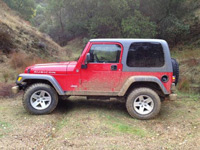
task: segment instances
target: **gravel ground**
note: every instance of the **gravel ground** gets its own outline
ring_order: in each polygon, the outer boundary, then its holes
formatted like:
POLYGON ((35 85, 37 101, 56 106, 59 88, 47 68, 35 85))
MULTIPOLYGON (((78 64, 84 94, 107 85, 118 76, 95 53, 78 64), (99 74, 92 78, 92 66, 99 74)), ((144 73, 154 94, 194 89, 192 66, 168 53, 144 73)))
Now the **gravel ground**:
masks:
POLYGON ((127 113, 124 102, 112 101, 107 101, 87 100, 82 97, 73 97, 66 101, 60 101, 60 102, 57 108, 52 114, 40 116, 29 115, 22 106, 21 100, 21 96, 12 99, 6 98, 0 99, 0 149, 46 149, 82 149, 131 149, 160 150, 164 149, 191 150, 200 150, 200 99, 196 96, 181 95, 178 101, 166 101, 162 103, 161 113, 155 119, 146 121, 141 121, 130 117, 127 113))

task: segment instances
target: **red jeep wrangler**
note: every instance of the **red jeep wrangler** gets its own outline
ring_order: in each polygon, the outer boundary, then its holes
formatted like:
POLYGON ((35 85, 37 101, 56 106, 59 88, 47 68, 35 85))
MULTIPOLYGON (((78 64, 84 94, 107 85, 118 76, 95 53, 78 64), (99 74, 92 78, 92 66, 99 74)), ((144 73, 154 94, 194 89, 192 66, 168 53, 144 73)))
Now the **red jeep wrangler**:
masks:
POLYGON ((167 42, 163 40, 147 39, 94 39, 89 41, 82 53, 78 61, 65 62, 55 63, 39 64, 27 67, 24 73, 18 76, 16 82, 17 86, 12 88, 13 92, 16 93, 20 90, 24 90, 23 104, 25 109, 32 114, 46 114, 52 112, 57 106, 59 96, 86 96, 89 98, 94 97, 106 97, 125 98, 127 111, 133 117, 140 119, 150 119, 154 117, 159 113, 161 106, 161 101, 166 97, 173 97, 173 92, 178 81, 179 71, 178 63, 173 58, 171 60, 169 48, 167 42))

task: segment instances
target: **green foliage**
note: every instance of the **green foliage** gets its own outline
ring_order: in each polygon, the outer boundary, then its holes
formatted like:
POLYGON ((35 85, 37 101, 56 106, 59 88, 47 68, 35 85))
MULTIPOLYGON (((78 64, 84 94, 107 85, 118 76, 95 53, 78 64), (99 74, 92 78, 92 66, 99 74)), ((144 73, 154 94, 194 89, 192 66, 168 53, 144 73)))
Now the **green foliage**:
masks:
POLYGON ((87 29, 90 37, 120 37, 121 35, 121 26, 120 26, 122 18, 125 16, 126 16, 126 12, 129 12, 130 9, 126 0, 121 0, 113 1, 109 0, 111 1, 99 1, 94 8, 93 12, 91 12, 92 16, 90 16, 88 23, 87 29))
POLYGON ((161 38, 167 40, 172 45, 174 45, 181 41, 187 39, 190 34, 192 25, 200 23, 196 16, 195 18, 194 12, 200 4, 199 0, 122 0, 100 0, 102 1, 94 0, 61 0, 57 1, 53 0, 4 0, 11 8, 17 10, 35 26, 39 28, 39 30, 48 34, 57 42, 61 45, 66 45, 68 41, 77 37, 96 38, 117 38, 121 37, 128 38, 161 38))
POLYGON ((134 16, 130 16, 122 20, 122 27, 123 35, 124 37, 133 38, 151 38, 155 37, 157 33, 156 30, 156 25, 155 23, 150 21, 148 17, 143 16, 139 11, 135 11, 134 16))
MULTIPOLYGON (((47 33, 62 45, 65 45, 67 40, 73 39, 73 38, 78 36, 90 38, 105 38, 120 37, 123 35, 122 30, 122 20, 130 14, 134 14, 131 12, 139 8, 139 0, 104 0, 100 1, 94 0, 66 0, 58 1, 48 0, 47 3, 47 7, 45 16, 47 16, 45 21, 38 26, 42 31, 47 33)), ((142 14, 140 14, 140 18, 143 18, 142 14)), ((148 24, 151 25, 153 24, 148 24)))
POLYGON ((190 32, 190 25, 192 25, 187 22, 191 22, 192 18, 184 16, 191 16, 193 11, 189 11, 195 9, 194 3, 198 2, 195 0, 190 1, 182 0, 165 0, 165 5, 163 5, 163 0, 104 0, 100 1, 94 0, 65 0, 59 1, 47 0, 48 11, 47 11, 51 19, 47 17, 48 19, 46 26, 43 24, 41 24, 45 30, 42 31, 48 30, 47 32, 59 43, 61 39, 68 40, 72 39, 78 36, 90 38, 115 38, 119 37, 130 38, 161 38, 166 40, 174 45, 180 41, 185 39, 190 32))
POLYGON ((44 15, 45 11, 45 7, 39 4, 36 6, 35 12, 34 10, 35 15, 34 13, 34 18, 33 18, 30 20, 33 25, 36 26, 40 26, 43 22, 44 24, 45 16, 44 15))
POLYGON ((172 15, 169 15, 169 16, 165 18, 162 22, 159 27, 160 31, 160 36, 165 38, 167 40, 171 42, 171 44, 175 45, 176 44, 181 40, 185 38, 184 37, 190 33, 190 25, 185 23, 181 20, 180 20, 176 17, 172 15))
POLYGON ((175 45, 179 42, 184 40, 190 32, 190 26, 195 23, 193 21, 195 17, 193 13, 194 13, 194 11, 198 5, 199 2, 196 0, 189 0, 191 1, 183 0, 139 0, 141 1, 140 6, 140 12, 146 16, 149 16, 152 21, 156 22, 156 23, 158 30, 158 37, 167 40, 171 45, 175 45))
POLYGON ((26 20, 29 20, 34 17, 35 14, 36 16, 35 12, 36 14, 35 9, 35 1, 33 0, 4 0, 5 4, 6 2, 7 4, 10 8, 15 10, 19 12, 26 20))

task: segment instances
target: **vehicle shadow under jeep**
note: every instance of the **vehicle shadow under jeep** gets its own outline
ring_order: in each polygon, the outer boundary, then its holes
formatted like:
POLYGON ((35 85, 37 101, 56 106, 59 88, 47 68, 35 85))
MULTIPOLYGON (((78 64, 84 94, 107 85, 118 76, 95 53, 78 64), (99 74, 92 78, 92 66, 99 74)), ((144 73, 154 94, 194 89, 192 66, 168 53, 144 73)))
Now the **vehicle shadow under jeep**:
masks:
MULTIPOLYGON (((97 99, 88 100, 84 97, 70 97, 69 99, 65 100, 59 100, 58 106, 54 112, 55 113, 67 113, 71 111, 76 110, 76 111, 80 109, 83 110, 83 109, 96 110, 112 111, 114 112, 116 111, 125 114, 127 113, 125 105, 125 102, 120 101, 116 100, 107 100, 109 99, 101 100, 95 100, 97 99)), ((128 114, 127 115, 128 117, 128 114)))
MULTIPOLYGON (((63 100, 59 99, 58 105, 53 113, 58 114, 65 114, 65 115, 73 111, 83 110, 90 111, 98 111, 104 113, 107 111, 114 113, 116 112, 116 116, 117 114, 121 114, 121 115, 129 118, 130 117, 127 112, 125 104, 125 102, 117 100, 111 100, 105 99, 100 100, 94 99, 88 100, 84 97, 71 97, 66 100, 63 100)), ((160 113, 157 118, 153 118, 156 119, 164 119, 171 114, 171 110, 168 108, 173 106, 172 102, 168 101, 162 103, 163 105, 162 109, 161 109, 160 113)))

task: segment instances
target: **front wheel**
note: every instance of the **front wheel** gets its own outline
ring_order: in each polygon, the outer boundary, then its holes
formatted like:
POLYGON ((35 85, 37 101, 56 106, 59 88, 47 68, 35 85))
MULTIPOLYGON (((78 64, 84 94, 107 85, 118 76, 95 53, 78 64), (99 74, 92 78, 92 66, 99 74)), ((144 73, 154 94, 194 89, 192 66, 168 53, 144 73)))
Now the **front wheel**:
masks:
POLYGON ((23 105, 24 107, 29 113, 39 115, 51 113, 56 107, 58 102, 58 96, 55 90, 50 85, 41 83, 36 83, 38 84, 34 84, 27 88, 24 94, 23 101, 23 105))
POLYGON ((143 120, 150 119, 154 118, 159 112, 161 107, 161 101, 157 93, 151 89, 149 88, 139 88, 134 90, 128 95, 126 103, 126 107, 128 112, 131 116, 136 118, 139 119, 143 120))

